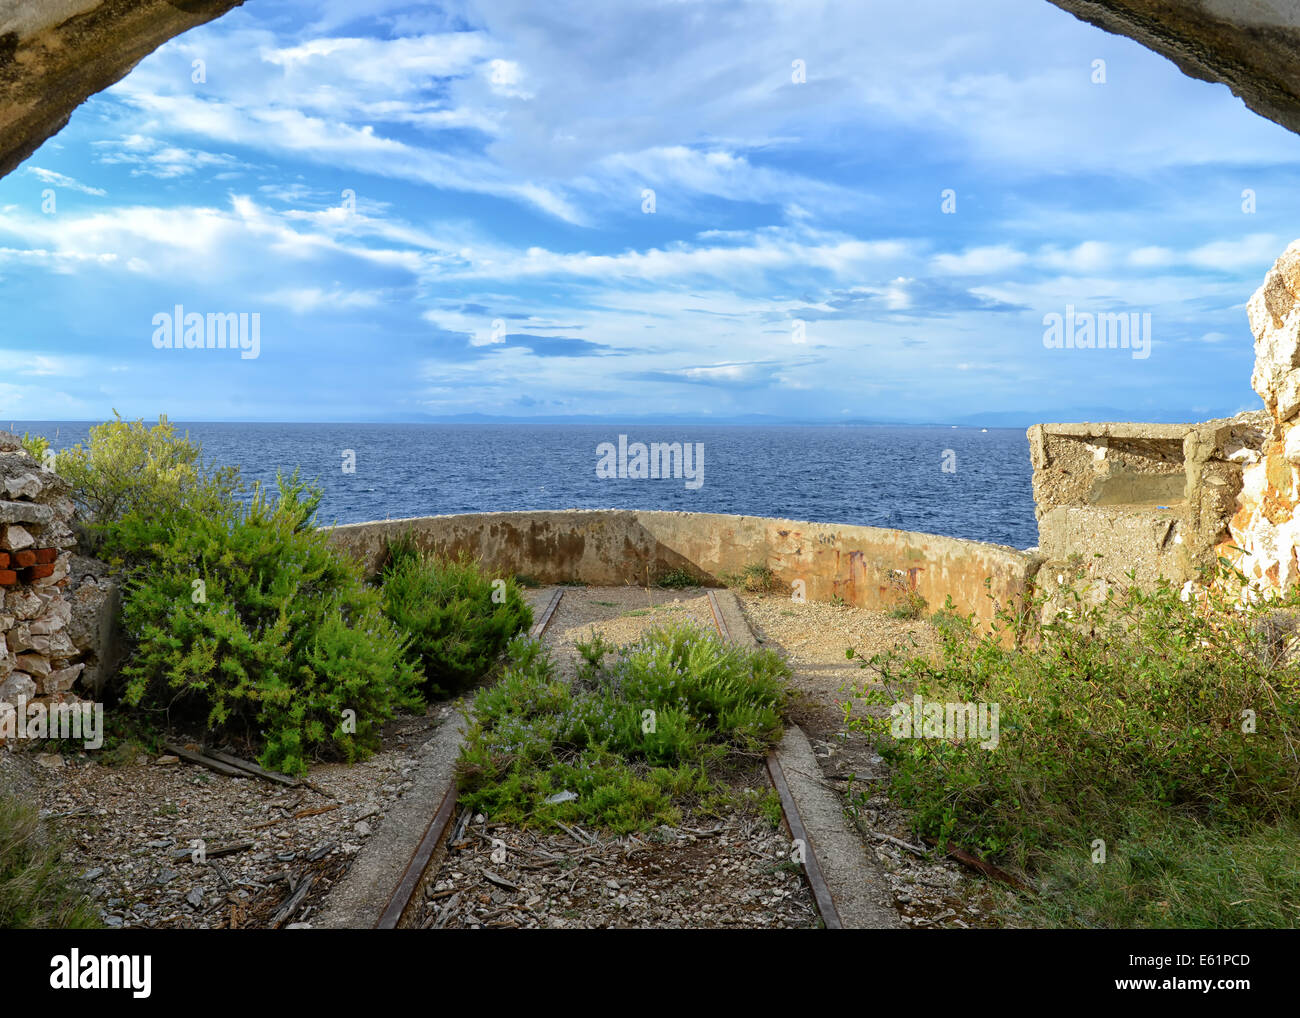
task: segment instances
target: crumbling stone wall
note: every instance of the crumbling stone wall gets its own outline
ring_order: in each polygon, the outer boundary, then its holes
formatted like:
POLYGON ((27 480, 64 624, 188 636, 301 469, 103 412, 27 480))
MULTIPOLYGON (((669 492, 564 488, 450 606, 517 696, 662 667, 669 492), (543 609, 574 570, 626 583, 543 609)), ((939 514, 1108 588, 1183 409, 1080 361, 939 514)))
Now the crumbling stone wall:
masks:
POLYGON ((40 702, 51 703, 78 702, 77 690, 96 689, 114 665, 116 588, 101 564, 75 556, 74 509, 67 483, 27 454, 16 435, 0 431, 0 703, 40 702), (89 670, 94 685, 88 687, 84 673, 89 670))
POLYGON ((1045 575, 1072 564, 1109 583, 1133 567, 1141 584, 1163 577, 1180 582, 1196 579, 1203 568, 1225 558, 1259 590, 1286 590, 1300 581, 1300 305, 1300 239, 1282 253, 1246 306, 1257 355, 1251 382, 1266 409, 1195 425, 1113 424, 1038 425, 1028 430, 1045 575), (1184 479, 1178 492, 1179 469, 1184 479))
POLYGON ((1300 496, 1300 366, 1300 240, 1286 248, 1248 303, 1248 315, 1255 342, 1256 361, 1251 384, 1264 400, 1269 431, 1260 456, 1245 467, 1236 510, 1229 523, 1229 536, 1217 550, 1261 588, 1287 588, 1300 582, 1300 522, 1295 515, 1300 496))

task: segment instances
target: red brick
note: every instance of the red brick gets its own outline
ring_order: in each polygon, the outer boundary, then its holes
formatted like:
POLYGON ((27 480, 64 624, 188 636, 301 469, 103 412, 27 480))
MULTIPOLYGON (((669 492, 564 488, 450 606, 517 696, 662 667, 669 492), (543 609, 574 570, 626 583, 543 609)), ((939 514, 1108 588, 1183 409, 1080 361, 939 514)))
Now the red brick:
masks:
POLYGON ((23 569, 22 574, 23 581, 29 583, 34 580, 47 577, 53 574, 55 568, 53 564, 41 564, 39 565, 33 565, 23 569))
POLYGON ((57 559, 59 552, 58 548, 42 548, 34 550, 36 564, 45 564, 54 563, 57 559))
POLYGON ((12 558, 16 567, 20 568, 34 566, 37 562, 37 557, 35 552, 31 550, 24 550, 13 553, 12 558))
POLYGON ((15 571, 7 569, 0 569, 0 586, 15 585, 18 581, 18 576, 15 571))
POLYGON ((0 551, 0 569, 7 568, 9 565, 10 552, 0 551))

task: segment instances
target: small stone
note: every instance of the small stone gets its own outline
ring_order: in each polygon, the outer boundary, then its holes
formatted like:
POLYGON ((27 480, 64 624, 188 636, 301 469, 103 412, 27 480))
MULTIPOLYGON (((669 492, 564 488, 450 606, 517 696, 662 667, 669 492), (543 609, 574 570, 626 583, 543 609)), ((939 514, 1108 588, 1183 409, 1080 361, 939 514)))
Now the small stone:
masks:
POLYGON ((16 704, 19 698, 29 700, 36 695, 37 687, 31 676, 21 672, 13 672, 0 686, 0 701, 16 704))
POLYGON ((123 921, 120 917, 114 916, 105 916, 104 921, 105 925, 114 928, 119 928, 123 925, 123 921))
POLYGON ((81 876, 83 880, 92 881, 96 879, 103 874, 104 869, 97 867, 86 870, 81 876))
POLYGON ((41 654, 31 653, 21 653, 16 655, 15 662, 17 668, 36 678, 43 678, 51 673, 52 669, 49 660, 41 654))
POLYGON ((157 766, 171 766, 179 763, 179 757, 172 755, 162 755, 155 762, 157 766))
POLYGON ((203 899, 203 892, 201 888, 195 887, 186 895, 186 900, 192 907, 197 908, 201 907, 203 899))
POLYGON ((11 525, 6 528, 0 528, 0 550, 11 551, 19 551, 27 549, 36 543, 34 538, 23 526, 11 525))
POLYGON ((173 870, 164 868, 157 876, 156 881, 159 885, 166 885, 179 876, 177 872, 173 870))
POLYGON ((360 837, 368 837, 371 833, 371 828, 369 824, 364 821, 360 821, 355 824, 354 829, 355 833, 360 837))
POLYGON ((39 753, 34 758, 37 765, 49 770, 57 770, 63 768, 65 762, 63 756, 57 753, 39 753))

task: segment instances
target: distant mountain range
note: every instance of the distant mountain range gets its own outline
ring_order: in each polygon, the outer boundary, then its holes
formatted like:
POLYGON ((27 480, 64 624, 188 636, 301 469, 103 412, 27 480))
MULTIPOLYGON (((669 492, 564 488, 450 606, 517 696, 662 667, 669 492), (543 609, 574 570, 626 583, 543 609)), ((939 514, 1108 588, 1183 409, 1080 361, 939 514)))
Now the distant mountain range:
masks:
MULTIPOLYGON (((1142 421, 1156 423, 1181 423, 1230 416, 1239 411, 1232 410, 1203 414, 1169 411, 1155 411, 1138 414, 1114 407, 1089 407, 1080 409, 1051 408, 1034 411, 994 411, 963 415, 944 420, 927 420, 880 417, 858 417, 834 419, 816 419, 764 414, 747 414, 728 416, 692 414, 594 415, 546 415, 522 416, 469 413, 438 415, 405 412, 377 415, 365 421, 336 421, 288 422, 246 420, 232 423, 336 423, 414 424, 425 423, 497 425, 508 424, 546 425, 557 424, 627 427, 642 426, 863 426, 1004 428, 1025 429, 1037 423, 1142 421)), ((25 426, 56 422, 14 422, 20 434, 25 426)), ((176 424, 206 422, 174 420, 176 424)))

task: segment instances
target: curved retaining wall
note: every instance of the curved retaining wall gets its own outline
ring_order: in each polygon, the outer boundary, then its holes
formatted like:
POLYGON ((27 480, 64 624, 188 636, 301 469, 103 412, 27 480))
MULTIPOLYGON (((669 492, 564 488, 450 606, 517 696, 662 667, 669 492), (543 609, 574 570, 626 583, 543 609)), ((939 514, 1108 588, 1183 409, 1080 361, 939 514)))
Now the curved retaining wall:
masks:
POLYGON ((766 563, 788 591, 801 580, 808 600, 829 601, 838 595, 848 603, 867 608, 889 608, 909 590, 921 593, 933 611, 950 596, 959 610, 990 622, 994 611, 989 594, 1001 604, 1018 602, 1028 590, 1041 558, 1009 547, 899 530, 734 515, 630 510, 570 510, 449 515, 352 524, 329 528, 331 540, 373 572, 382 565, 387 540, 409 532, 423 549, 448 554, 471 553, 492 573, 529 575, 544 583, 579 581, 594 585, 652 585, 660 574, 683 566, 715 586, 752 563, 766 563))

